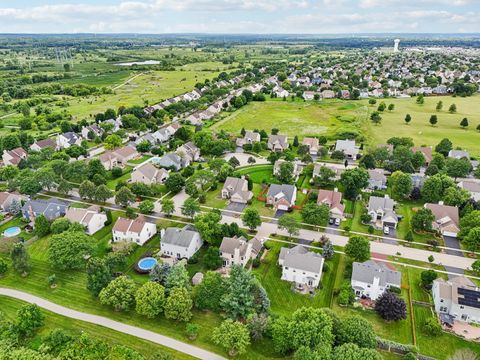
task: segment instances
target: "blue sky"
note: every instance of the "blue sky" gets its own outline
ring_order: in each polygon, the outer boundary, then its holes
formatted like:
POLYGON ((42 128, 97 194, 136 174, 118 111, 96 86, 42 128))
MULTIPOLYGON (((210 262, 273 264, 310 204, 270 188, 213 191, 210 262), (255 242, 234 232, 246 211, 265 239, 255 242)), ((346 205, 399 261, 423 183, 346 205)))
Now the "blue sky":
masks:
POLYGON ((206 33, 291 33, 326 34, 359 33, 465 33, 480 32, 480 0, 76 0, 0 0, 0 33, 134 33, 176 33, 183 32, 206 33))

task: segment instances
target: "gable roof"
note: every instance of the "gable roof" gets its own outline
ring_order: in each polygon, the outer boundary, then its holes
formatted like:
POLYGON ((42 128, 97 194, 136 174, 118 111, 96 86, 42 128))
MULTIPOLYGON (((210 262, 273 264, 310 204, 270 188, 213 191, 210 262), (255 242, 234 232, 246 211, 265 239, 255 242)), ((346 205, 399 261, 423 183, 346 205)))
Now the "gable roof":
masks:
POLYGON ((140 234, 144 227, 147 222, 146 221, 143 215, 139 215, 136 219, 129 219, 121 217, 118 218, 112 230, 125 233, 129 231, 130 232, 140 234))
POLYGON ((50 138, 46 138, 46 139, 35 141, 37 142, 33 143, 42 149, 44 149, 48 147, 55 149, 57 145, 56 144, 54 140, 50 138))
POLYGON ((268 139, 268 143, 270 144, 274 144, 279 145, 283 148, 288 144, 288 139, 286 135, 269 135, 268 139))
POLYGON ((282 194, 282 197, 286 199, 289 203, 292 203, 293 199, 293 197, 296 191, 296 187, 294 185, 284 184, 280 185, 276 184, 272 184, 269 188, 267 196, 275 197, 278 195, 282 194))
POLYGON ((339 209, 342 213, 344 210, 344 205, 341 203, 343 194, 341 192, 321 189, 318 194, 317 201, 317 203, 321 203, 326 204, 332 209, 334 208, 339 209))
POLYGON ((388 284, 390 284, 400 288, 401 284, 401 272, 393 270, 387 267, 385 263, 371 260, 361 263, 357 262, 353 262, 352 280, 362 282, 369 284, 373 284, 375 278, 379 278, 379 286, 384 287, 388 284))
POLYGON ((248 182, 246 179, 242 178, 231 177, 227 177, 224 184, 223 189, 224 190, 228 191, 230 195, 232 195, 236 194, 242 198, 243 199, 247 201, 253 196, 252 192, 248 190, 248 182))
POLYGON ((240 253, 241 256, 246 254, 247 246, 247 242, 246 240, 243 236, 239 237, 234 236, 236 237, 224 237, 220 246, 220 250, 222 253, 233 254, 234 254, 235 250, 235 249, 239 249, 240 253))
POLYGON ((65 213, 66 209, 68 208, 68 204, 60 199, 52 198, 48 200, 37 199, 39 200, 33 200, 27 201, 24 205, 22 209, 23 212, 29 212, 31 208, 34 213, 39 213, 44 214, 47 219, 52 219, 57 212, 65 213))
POLYGON ((413 153, 420 152, 423 154, 426 162, 431 162, 433 158, 432 148, 430 147, 413 147, 412 150, 413 153))
POLYGON ((132 156, 137 154, 137 150, 130 146, 124 146, 124 147, 114 150, 113 153, 116 156, 122 157, 124 158, 132 156))
POLYGON ((322 269, 323 263, 323 258, 319 253, 309 252, 304 246, 298 245, 292 248, 288 248, 282 247, 280 252, 279 259, 283 261, 283 266, 310 272, 316 273, 320 274, 322 269))
POLYGON ((480 193, 480 182, 475 181, 471 180, 462 180, 458 185, 462 188, 472 193, 480 193))
POLYGON ((147 178, 152 181, 152 180, 156 180, 160 181, 167 172, 165 169, 161 168, 160 169, 154 166, 152 163, 148 162, 148 163, 142 166, 138 167, 133 170, 139 172, 147 178))
POLYGON ((452 223, 458 230, 459 226, 459 211, 458 207, 451 206, 440 204, 426 203, 425 206, 426 208, 430 209, 435 217, 435 221, 442 227, 449 226, 449 223, 452 223))
POLYGON ((198 231, 190 230, 189 227, 179 228, 171 227, 166 229, 164 234, 161 239, 161 243, 173 245, 183 247, 189 247, 196 235, 200 233, 196 232, 198 231))

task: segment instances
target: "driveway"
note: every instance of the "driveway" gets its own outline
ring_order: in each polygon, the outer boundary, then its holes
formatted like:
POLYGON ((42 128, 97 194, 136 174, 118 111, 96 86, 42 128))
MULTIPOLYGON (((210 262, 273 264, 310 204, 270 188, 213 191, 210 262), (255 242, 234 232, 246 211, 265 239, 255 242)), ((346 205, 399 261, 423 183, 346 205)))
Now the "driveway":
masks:
POLYGON ((277 209, 274 216, 277 220, 278 219, 284 215, 284 214, 288 212, 285 210, 281 210, 277 209))
MULTIPOLYGON (((386 237, 387 238, 383 238, 382 241, 388 244, 397 245, 398 245, 398 241, 394 239, 398 238, 397 237, 397 232, 395 228, 390 226, 389 227, 389 235, 384 235, 386 234, 382 235, 386 237)), ((383 233, 383 228, 382 231, 383 233)))
MULTIPOLYGON (((460 251, 452 250, 455 249, 461 249, 460 244, 458 239, 453 237, 447 236, 443 236, 443 237, 445 243, 445 247, 450 248, 452 249, 446 249, 445 252, 446 253, 450 255, 454 255, 464 257, 464 253, 460 251)), ((445 266, 446 271, 462 275, 464 274, 464 270, 457 268, 453 267, 445 266)), ((457 276, 449 273, 447 278, 451 279, 457 276)))
POLYGON ((231 202, 227 205, 226 210, 231 211, 238 212, 242 212, 245 208, 248 205, 246 204, 239 203, 233 202, 231 202))

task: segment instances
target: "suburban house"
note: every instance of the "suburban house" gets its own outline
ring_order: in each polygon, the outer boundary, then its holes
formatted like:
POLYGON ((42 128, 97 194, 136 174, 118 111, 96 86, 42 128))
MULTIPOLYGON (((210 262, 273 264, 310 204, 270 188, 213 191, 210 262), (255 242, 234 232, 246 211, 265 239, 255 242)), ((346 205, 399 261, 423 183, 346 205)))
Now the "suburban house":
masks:
POLYGON ((460 231, 459 218, 459 211, 458 207, 444 205, 442 201, 437 204, 429 203, 425 203, 425 208, 430 209, 432 212, 435 218, 432 224, 434 230, 440 232, 444 236, 457 237, 458 232, 460 231))
POLYGON ((136 159, 140 157, 140 155, 136 150, 136 149, 130 146, 124 146, 113 151, 113 155, 117 158, 117 163, 122 165, 124 166, 130 161, 136 159))
POLYGON ((379 261, 369 260, 362 263, 357 262, 353 262, 353 266, 351 280, 351 285, 357 297, 364 297, 372 299, 370 300, 375 300, 380 296, 388 289, 392 287, 401 288, 401 272, 394 270, 386 263, 379 261))
POLYGON ((73 145, 77 145, 80 146, 82 141, 82 138, 77 134, 73 132, 65 132, 67 133, 59 134, 56 139, 57 148, 65 149, 68 148, 73 145))
POLYGON ((356 160, 359 153, 359 148, 360 147, 356 146, 355 140, 337 140, 336 143, 335 147, 335 151, 342 151, 347 159, 349 159, 356 160))
POLYGON ((104 227, 107 220, 107 217, 105 213, 100 212, 100 209, 96 206, 92 206, 86 209, 82 208, 74 208, 72 207, 67 210, 65 217, 72 223, 78 223, 84 226, 88 235, 92 235, 104 227))
POLYGON ((464 150, 450 150, 448 154, 448 157, 458 159, 467 158, 465 159, 470 159, 470 156, 468 152, 464 150))
POLYGON ((422 189, 420 188, 422 188, 427 177, 425 174, 417 173, 413 173, 415 174, 411 174, 412 183, 414 188, 422 189))
MULTIPOLYGON (((304 169, 305 165, 301 161, 297 160, 291 162, 293 165, 293 170, 292 174, 295 181, 298 180, 299 177, 302 173, 304 169)), ((287 162, 286 160, 280 159, 276 161, 275 162, 273 168, 273 175, 277 177, 280 173, 281 166, 282 164, 287 162)))
POLYGON ((240 147, 247 144, 252 144, 256 142, 260 142, 261 140, 260 134, 257 132, 250 131, 246 131, 244 137, 242 138, 238 138, 236 141, 236 145, 240 147))
POLYGON ((295 205, 297 189, 294 185, 283 184, 281 185, 275 184, 271 184, 269 188, 267 195, 266 202, 268 205, 272 205, 275 209, 288 211, 288 210, 295 205))
POLYGON ((433 158, 432 147, 413 147, 412 150, 413 153, 420 152, 422 153, 425 159, 425 166, 428 166, 432 160, 433 158))
POLYGON ((183 228, 171 227, 161 231, 161 237, 160 248, 163 255, 180 259, 184 258, 188 259, 194 255, 199 250, 203 244, 203 242, 200 235, 192 225, 188 225, 183 228))
POLYGON ((135 219, 129 219, 121 217, 118 218, 112 230, 113 240, 115 242, 125 241, 126 242, 133 242, 137 244, 142 245, 157 233, 157 228, 155 223, 147 222, 144 217, 145 216, 140 215, 135 219))
POLYGON ((432 291, 435 309, 436 313, 439 314, 440 320, 447 325, 452 326, 455 320, 463 322, 480 324, 480 288, 476 285, 468 278, 464 276, 460 276, 447 280, 439 278, 433 281, 432 291))
POLYGON ((459 181, 458 186, 461 188, 467 191, 471 194, 471 198, 476 202, 480 201, 480 182, 473 180, 464 180, 460 182, 459 181))
POLYGON ((19 147, 12 150, 4 150, 3 152, 2 159, 5 166, 10 165, 17 166, 20 162, 22 160, 27 158, 28 154, 23 148, 19 147))
POLYGON ((133 172, 132 172, 130 181, 134 183, 137 182, 147 185, 162 183, 167 179, 169 175, 168 171, 162 168, 158 168, 149 161, 147 164, 134 168, 133 172))
POLYGON ((288 141, 288 137, 284 135, 270 135, 268 138, 267 146, 269 150, 281 152, 287 149, 288 149, 289 145, 288 141))
POLYGON ((325 167, 332 170, 335 174, 333 178, 331 178, 335 181, 336 181, 340 180, 341 176, 341 175, 346 169, 343 165, 341 166, 333 164, 323 163, 316 163, 314 164, 313 175, 312 173, 313 178, 321 176, 320 175, 320 168, 325 167))
POLYGON ((329 206, 330 212, 330 218, 338 219, 342 220, 344 216, 344 206, 342 203, 342 198, 343 194, 336 189, 332 190, 334 191, 321 189, 318 194, 317 201, 318 205, 324 204, 329 206))
POLYGON ((200 149, 195 145, 191 142, 188 142, 177 148, 176 153, 185 160, 189 162, 190 163, 196 161, 200 158, 200 149))
POLYGON ((83 138, 92 140, 96 137, 101 137, 104 133, 103 129, 101 128, 96 124, 92 124, 92 125, 82 127, 81 134, 83 138))
POLYGON ((113 168, 118 166, 118 162, 117 158, 112 151, 106 151, 99 156, 99 160, 107 171, 111 170, 113 168))
POLYGON ((367 189, 372 190, 385 190, 387 187, 387 179, 384 173, 383 169, 368 169, 369 179, 367 189))
POLYGON ((60 199, 51 198, 47 200, 30 200, 26 202, 22 208, 23 217, 29 221, 34 222, 36 217, 40 215, 44 215, 50 222, 56 219, 65 215, 68 208, 68 204, 60 199))
POLYGON ((156 142, 156 143, 160 143, 159 144, 168 142, 178 129, 181 126, 177 124, 172 124, 170 125, 162 128, 153 133, 152 135, 156 142))
POLYGON ((166 154, 160 158, 155 160, 155 164, 161 167, 174 169, 178 171, 187 166, 190 164, 190 161, 184 159, 179 155, 175 153, 168 153, 166 154))
POLYGON ((305 137, 302 142, 302 144, 307 146, 311 155, 317 155, 321 147, 320 148, 319 140, 320 139, 316 138, 305 137))
POLYGON ((25 198, 20 194, 15 192, 9 193, 11 192, 0 192, 0 207, 1 211, 6 212, 8 212, 11 205, 11 204, 16 201, 21 207, 22 200, 25 198))
POLYGON ((386 195, 384 197, 370 196, 367 211, 372 219, 372 223, 378 228, 382 228, 386 226, 393 228, 396 228, 399 220, 397 215, 394 210, 395 204, 394 200, 393 200, 386 195))
POLYGON ((287 281, 295 283, 297 285, 306 286, 310 288, 315 288, 319 286, 324 262, 324 258, 318 253, 310 252, 304 247, 302 245, 298 245, 292 248, 282 247, 279 256, 278 262, 281 267, 282 265, 282 275, 281 279, 287 281))
POLYGON ((219 249, 220 253, 220 257, 222 258, 224 267, 230 267, 234 265, 239 265, 243 267, 247 264, 249 260, 255 258, 260 252, 263 246, 260 241, 255 238, 249 241, 242 236, 240 237, 231 237, 233 238, 225 237, 223 238, 219 249))
POLYGON ((30 144, 30 148, 32 151, 36 151, 39 152, 44 149, 49 148, 56 150, 57 146, 56 142, 52 139, 50 138, 46 138, 46 139, 35 141, 31 146, 30 144))
POLYGON ((304 91, 302 96, 304 100, 309 101, 313 100, 315 99, 315 95, 318 95, 318 100, 321 100, 321 94, 320 92, 310 91, 304 91))
POLYGON ((248 190, 248 182, 245 178, 227 177, 221 192, 222 199, 228 199, 232 202, 245 204, 253 197, 253 193, 248 190))

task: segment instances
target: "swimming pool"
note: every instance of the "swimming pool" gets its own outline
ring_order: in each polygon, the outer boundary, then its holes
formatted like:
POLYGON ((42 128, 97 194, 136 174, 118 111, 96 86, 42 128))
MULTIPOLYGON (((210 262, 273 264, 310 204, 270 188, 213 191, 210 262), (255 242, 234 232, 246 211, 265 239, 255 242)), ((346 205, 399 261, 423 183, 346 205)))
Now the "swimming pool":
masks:
POLYGON ((16 226, 15 227, 11 227, 6 229, 3 234, 6 237, 14 237, 20 234, 21 232, 21 231, 20 227, 16 226))
POLYGON ((151 257, 145 257, 147 258, 140 259, 137 264, 139 269, 143 271, 148 271, 154 268, 155 266, 158 262, 155 258, 151 257))

